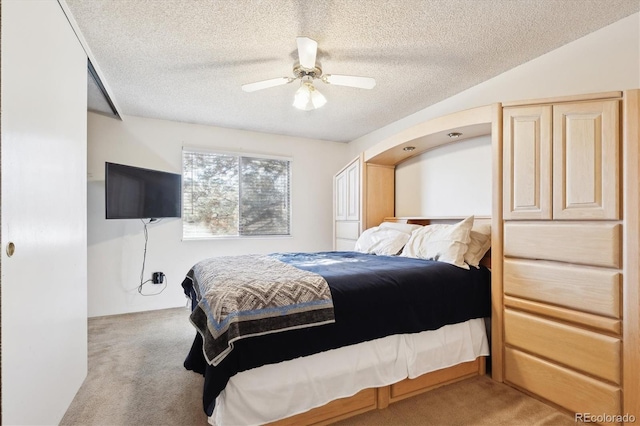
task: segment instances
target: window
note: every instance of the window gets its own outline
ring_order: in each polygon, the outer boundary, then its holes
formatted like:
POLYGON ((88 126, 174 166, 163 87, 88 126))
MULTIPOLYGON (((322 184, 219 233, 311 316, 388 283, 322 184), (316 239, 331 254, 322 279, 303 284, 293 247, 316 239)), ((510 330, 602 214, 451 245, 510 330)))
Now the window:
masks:
POLYGON ((265 236, 290 235, 290 160, 286 159, 224 153, 206 152, 183 149, 183 238, 188 239, 224 236, 265 236))

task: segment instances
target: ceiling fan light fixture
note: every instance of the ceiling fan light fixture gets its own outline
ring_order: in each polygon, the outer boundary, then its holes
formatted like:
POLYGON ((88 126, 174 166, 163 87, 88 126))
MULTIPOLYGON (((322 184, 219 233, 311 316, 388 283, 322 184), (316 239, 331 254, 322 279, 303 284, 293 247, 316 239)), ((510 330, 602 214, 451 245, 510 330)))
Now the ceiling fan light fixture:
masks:
POLYGON ((327 101, 325 97, 315 88, 311 82, 307 81, 302 81, 300 88, 296 92, 294 98, 293 106, 301 110, 307 111, 320 108, 325 105, 327 101))
POLYGON ((326 97, 319 92, 316 88, 312 86, 311 95, 311 100, 313 105, 316 109, 320 108, 325 105, 327 101, 326 97))
POLYGON ((368 77, 330 74, 324 75, 320 64, 317 60, 318 44, 315 40, 307 37, 296 37, 299 62, 294 63, 293 72, 294 77, 283 77, 270 79, 242 85, 242 90, 249 92, 265 89, 290 83, 295 80, 301 80, 301 85, 294 97, 293 106, 298 109, 307 111, 320 108, 327 103, 327 99, 314 87, 313 83, 316 79, 326 84, 365 89, 372 89, 376 84, 375 79, 368 77))

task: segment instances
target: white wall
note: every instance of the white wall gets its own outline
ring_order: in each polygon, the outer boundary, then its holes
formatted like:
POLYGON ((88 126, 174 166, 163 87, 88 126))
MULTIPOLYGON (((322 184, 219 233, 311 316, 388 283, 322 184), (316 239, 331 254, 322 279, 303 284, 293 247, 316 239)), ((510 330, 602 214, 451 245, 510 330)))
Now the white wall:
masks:
POLYGON ((491 137, 484 136, 442 146, 405 161, 396 167, 396 216, 427 216, 431 217, 442 216, 481 215, 491 216, 492 175, 491 164, 492 158, 491 137))
MULTIPOLYGON (((640 88, 640 13, 628 17, 480 84, 355 140, 348 144, 352 156, 403 130, 433 118, 470 108, 500 102, 640 88)), ((467 214, 463 212, 454 212, 458 207, 463 210, 470 207, 464 205, 458 206, 451 203, 451 195, 444 192, 426 193, 434 188, 425 187, 415 188, 416 177, 434 173, 424 169, 433 166, 432 162, 418 163, 399 167, 396 177, 396 188, 411 188, 415 191, 413 197, 401 195, 396 201, 396 214, 424 216, 430 215, 467 214), (442 195, 446 198, 433 198, 442 195), (418 207, 418 201, 424 202, 418 207)), ((466 162, 468 148, 461 144, 455 144, 445 148, 451 164, 456 162, 457 150, 461 163, 466 162)), ((490 173, 490 164, 478 164, 474 167, 467 167, 468 174, 459 177, 461 181, 475 181, 478 169, 483 170, 482 174, 490 173)), ((484 210, 490 202, 489 198, 478 205, 478 210, 484 210)))
POLYGON ((86 160, 87 58, 59 5, 55 0, 28 1, 2 0, 2 9, 2 107, 1 126, 2 162, 2 302, 2 422, 7 425, 53 425, 60 421, 87 374, 87 287, 86 160), (10 240, 16 246, 15 254, 9 258, 3 249, 10 240))
MULTIPOLYGON (((322 141, 128 116, 121 121, 89 112, 88 125, 88 273, 88 309, 90 317, 180 306, 184 306, 186 301, 180 285, 189 268, 200 259, 213 256, 284 251, 313 251, 332 250, 332 176, 349 160, 347 144, 322 141), (182 241, 181 219, 167 219, 149 226, 149 239, 144 279, 149 279, 153 271, 162 271, 168 276, 168 287, 159 296, 145 297, 138 294, 144 246, 143 225, 139 220, 105 220, 104 203, 104 161, 181 173, 181 150, 183 146, 292 157, 292 238, 243 238, 196 241, 182 241)), ((143 289, 148 292, 156 291, 161 286, 146 284, 143 289)))

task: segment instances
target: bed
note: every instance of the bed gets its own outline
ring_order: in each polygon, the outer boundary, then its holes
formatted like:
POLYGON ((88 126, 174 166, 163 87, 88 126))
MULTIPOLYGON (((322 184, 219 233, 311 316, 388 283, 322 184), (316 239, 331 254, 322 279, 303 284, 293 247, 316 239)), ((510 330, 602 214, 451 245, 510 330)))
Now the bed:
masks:
MULTIPOLYGON (((279 253, 206 259, 193 266, 182 284, 186 295, 192 300, 193 311, 190 318, 198 332, 184 364, 186 368, 204 375, 203 406, 211 424, 222 426, 230 424, 309 424, 336 420, 376 408, 383 408, 392 402, 439 385, 484 372, 484 359, 489 353, 483 318, 489 317, 491 309, 490 270, 476 262, 471 268, 462 258, 470 243, 472 219, 466 223, 464 251, 452 230, 460 230, 461 225, 442 225, 451 239, 447 249, 456 248, 451 259, 440 249, 436 260, 423 259, 425 252, 398 256, 397 244, 405 253, 424 245, 433 232, 425 227, 415 228, 387 247, 371 231, 360 239, 370 247, 356 251, 301 253, 279 253), (251 283, 272 280, 283 287, 276 293, 266 295, 260 290, 251 289, 251 304, 242 299, 242 309, 232 312, 216 303, 222 297, 213 295, 204 281, 234 281, 231 289, 223 290, 225 296, 235 292, 245 278, 251 283), (292 293, 298 284, 287 288, 290 273, 292 279, 301 282, 305 293, 281 302, 286 308, 276 306, 283 292, 292 293), (269 303, 255 307, 255 298, 269 303), (224 311, 222 318, 215 316, 224 311)), ((390 234, 399 235, 384 228, 381 233, 388 244, 390 234)))

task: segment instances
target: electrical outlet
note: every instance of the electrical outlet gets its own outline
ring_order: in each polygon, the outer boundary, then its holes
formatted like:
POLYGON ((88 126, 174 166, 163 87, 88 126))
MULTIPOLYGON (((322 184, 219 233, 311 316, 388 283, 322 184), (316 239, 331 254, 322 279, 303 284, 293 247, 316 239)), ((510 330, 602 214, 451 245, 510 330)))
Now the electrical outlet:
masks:
POLYGON ((165 276, 163 272, 154 272, 152 275, 152 282, 155 284, 162 284, 164 281, 165 276))

